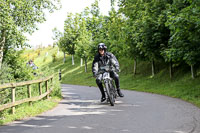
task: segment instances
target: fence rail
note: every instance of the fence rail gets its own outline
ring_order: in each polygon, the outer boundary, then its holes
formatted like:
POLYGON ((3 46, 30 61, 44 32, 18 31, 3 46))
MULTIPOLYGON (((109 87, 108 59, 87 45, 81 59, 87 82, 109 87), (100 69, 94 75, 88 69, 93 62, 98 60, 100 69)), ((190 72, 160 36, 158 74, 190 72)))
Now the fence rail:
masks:
POLYGON ((2 105, 0 105, 0 111, 10 108, 12 108, 12 112, 14 115, 15 111, 15 106, 19 105, 23 103, 30 102, 31 105, 31 102, 39 100, 45 97, 49 98, 49 95, 53 89, 51 85, 51 88, 49 88, 48 80, 49 81, 53 82, 52 81, 53 79, 53 75, 50 76, 45 78, 44 78, 36 80, 22 82, 16 83, 9 83, 1 85, 0 86, 0 91, 5 89, 9 89, 13 90, 10 92, 12 93, 11 98, 12 102, 11 103, 7 103, 2 105), (15 98, 16 100, 16 87, 20 87, 23 86, 27 86, 27 88, 28 98, 27 98, 20 100, 16 101, 15 98), (31 92, 31 86, 32 84, 36 84, 38 83, 39 92, 39 96, 32 97, 31 92), (42 82, 46 82, 45 83, 46 92, 42 94, 42 88, 41 84, 42 82))

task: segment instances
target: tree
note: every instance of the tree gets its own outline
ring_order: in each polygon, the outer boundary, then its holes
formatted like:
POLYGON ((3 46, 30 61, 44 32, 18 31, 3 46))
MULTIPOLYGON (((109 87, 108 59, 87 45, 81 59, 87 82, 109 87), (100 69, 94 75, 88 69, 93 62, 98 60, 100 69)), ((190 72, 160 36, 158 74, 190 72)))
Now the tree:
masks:
POLYGON ((17 47, 26 45, 24 40, 25 38, 23 34, 24 33, 26 32, 31 33, 36 29, 36 25, 37 23, 41 23, 45 21, 45 15, 44 10, 49 10, 47 11, 52 12, 59 7, 59 0, 44 0, 46 1, 40 0, 34 0, 30 1, 24 0, 16 0, 18 1, 9 0, 3 1, 5 0, 1 0, 0 3, 0 68, 2 63, 5 49, 5 47, 9 47, 6 45, 10 45, 12 47, 17 47), (13 42, 11 43, 6 43, 8 42, 13 42), (15 34, 12 33, 17 33, 15 34))
POLYGON ((59 29, 55 28, 52 30, 53 34, 53 40, 57 41, 55 42, 58 47, 60 48, 64 55, 63 63, 65 63, 66 59, 66 55, 65 57, 66 53, 66 51, 67 51, 65 46, 65 42, 63 33, 58 30, 59 29))
POLYGON ((89 57, 89 52, 92 40, 92 33, 91 35, 90 31, 88 31, 86 26, 86 22, 85 18, 82 18, 80 22, 80 35, 77 41, 77 50, 76 48, 77 53, 79 56, 80 57, 84 59, 85 63, 85 72, 87 72, 87 61, 89 57))
POLYGON ((94 0, 96 1, 91 5, 91 9, 89 11, 90 13, 86 20, 87 28, 87 29, 92 35, 92 43, 90 51, 89 50, 90 56, 94 56, 95 55, 97 51, 96 48, 97 44, 105 40, 105 39, 102 34, 101 29, 102 31, 102 27, 103 15, 100 14, 100 9, 98 4, 98 0, 94 0))
MULTIPOLYGON (((130 26, 132 37, 134 41, 133 43, 132 41, 133 47, 129 47, 137 54, 144 55, 146 60, 150 60, 152 63, 152 76, 156 75, 155 74, 155 66, 154 61, 158 59, 162 59, 161 55, 160 54, 161 49, 161 45, 167 45, 169 34, 169 29, 165 26, 165 22, 166 20, 163 14, 166 9, 166 5, 168 4, 168 0, 163 0, 159 1, 155 0, 150 1, 146 0, 126 0, 128 1, 121 0, 120 3, 121 11, 127 16, 130 26)), ((129 33, 130 35, 130 30, 129 33)))
POLYGON ((125 19, 122 14, 117 12, 113 7, 109 13, 108 21, 104 24, 106 28, 105 29, 107 30, 106 35, 107 33, 107 38, 106 38, 108 41, 110 51, 116 55, 118 57, 122 56, 127 53, 126 52, 127 49, 125 39, 126 34, 125 31, 126 23, 125 19))
POLYGON ((178 62, 183 61, 187 63, 187 64, 191 66, 191 72, 192 78, 195 78, 196 73, 195 72, 194 67, 200 60, 200 45, 199 47, 200 38, 199 33, 200 35, 200 10, 199 5, 200 5, 199 1, 195 1, 187 0, 185 1, 175 1, 171 4, 167 14, 168 16, 168 20, 166 24, 169 28, 171 32, 170 31, 171 34, 169 42, 169 47, 163 52, 166 58, 166 60, 170 60, 178 62))
POLYGON ((77 40, 79 36, 79 21, 80 17, 79 19, 79 14, 74 15, 71 13, 69 13, 66 20, 65 19, 64 30, 64 42, 65 40, 64 44, 66 45, 64 45, 66 49, 66 52, 71 55, 72 55, 72 65, 74 65, 74 61, 75 47, 77 40))

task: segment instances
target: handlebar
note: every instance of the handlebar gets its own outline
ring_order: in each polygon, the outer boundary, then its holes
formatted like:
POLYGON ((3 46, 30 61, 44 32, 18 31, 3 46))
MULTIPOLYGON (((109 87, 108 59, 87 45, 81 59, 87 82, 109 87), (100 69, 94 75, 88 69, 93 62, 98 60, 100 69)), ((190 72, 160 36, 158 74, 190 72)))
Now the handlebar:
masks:
POLYGON ((109 72, 116 71, 116 68, 112 67, 114 66, 109 66, 108 65, 100 67, 100 70, 96 73, 98 74, 94 74, 96 75, 103 74, 105 72, 109 72))
POLYGON ((107 71, 107 72, 111 70, 111 67, 109 66, 103 66, 99 68, 101 69, 99 70, 106 71, 107 71))
POLYGON ((100 68, 100 72, 99 70, 98 74, 103 74, 101 73, 108 72, 115 71, 114 67, 108 66, 103 66, 101 67, 100 68))

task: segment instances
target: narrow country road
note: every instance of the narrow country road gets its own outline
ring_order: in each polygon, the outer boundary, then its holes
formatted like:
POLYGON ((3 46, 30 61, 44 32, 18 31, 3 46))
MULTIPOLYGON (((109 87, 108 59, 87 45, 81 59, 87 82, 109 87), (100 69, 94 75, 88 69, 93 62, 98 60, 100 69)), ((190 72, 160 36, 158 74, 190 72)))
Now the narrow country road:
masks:
POLYGON ((158 95, 139 92, 131 91, 127 91, 123 90, 125 97, 123 98, 118 98, 114 107, 111 106, 107 103, 100 103, 100 93, 97 87, 93 87, 70 85, 62 85, 62 91, 64 99, 60 103, 57 107, 36 117, 33 117, 26 120, 21 121, 17 121, 6 126, 0 126, 0 133, 200 133, 200 109, 196 107, 189 103, 176 99, 158 95))

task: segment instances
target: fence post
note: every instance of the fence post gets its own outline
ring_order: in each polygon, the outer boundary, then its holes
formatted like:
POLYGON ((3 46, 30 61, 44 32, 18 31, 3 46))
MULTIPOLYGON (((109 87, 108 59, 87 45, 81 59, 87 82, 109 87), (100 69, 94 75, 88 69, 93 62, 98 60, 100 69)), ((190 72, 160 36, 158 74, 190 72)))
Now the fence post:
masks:
MULTIPOLYGON (((49 89, 48 88, 48 79, 46 82, 46 91, 47 93, 49 89)), ((47 94, 47 99, 49 99, 49 94, 47 94)))
MULTIPOLYGON (((31 95, 31 89, 30 85, 27 85, 28 91, 28 98, 29 98, 33 97, 31 95)), ((32 102, 29 102, 30 105, 32 105, 32 102)))
POLYGON ((61 69, 59 69, 59 80, 62 80, 62 74, 61 76, 62 72, 61 74, 61 69))
POLYGON ((53 76, 51 79, 51 87, 53 87, 53 76))
MULTIPOLYGON (((15 87, 13 87, 12 90, 12 103, 15 103, 15 87)), ((12 109, 12 114, 16 113, 15 112, 15 106, 13 106, 12 109)))
POLYGON ((53 76, 51 79, 51 83, 53 83, 53 76))
POLYGON ((41 81, 39 84, 39 95, 41 95, 42 94, 42 90, 41 81))

